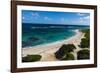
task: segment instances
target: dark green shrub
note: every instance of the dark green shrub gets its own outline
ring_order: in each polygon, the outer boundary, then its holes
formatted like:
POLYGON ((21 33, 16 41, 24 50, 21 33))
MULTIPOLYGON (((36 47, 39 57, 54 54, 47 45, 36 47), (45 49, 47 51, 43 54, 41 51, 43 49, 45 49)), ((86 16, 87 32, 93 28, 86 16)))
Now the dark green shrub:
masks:
POLYGON ((85 59, 89 59, 90 57, 90 51, 88 50, 80 50, 77 54, 77 58, 78 60, 85 59))
POLYGON ((41 55, 28 55, 24 57, 22 57, 22 62, 31 62, 40 61, 41 57, 41 55))
POLYGON ((65 46, 67 47, 66 51, 71 52, 75 49, 77 48, 72 44, 69 44, 65 46))
POLYGON ((90 44, 90 41, 86 38, 82 38, 80 43, 82 48, 88 48, 90 44))
POLYGON ((63 44, 65 45, 62 45, 60 49, 55 53, 55 57, 58 59, 62 59, 64 55, 65 57, 66 53, 71 52, 75 49, 77 48, 72 44, 67 44, 69 45, 63 44))
POLYGON ((80 46, 83 48, 89 48, 90 44, 90 30, 89 29, 85 29, 81 31, 84 33, 85 33, 84 38, 81 39, 80 46))
POLYGON ((69 53, 68 52, 62 60, 74 60, 75 59, 73 54, 69 53))

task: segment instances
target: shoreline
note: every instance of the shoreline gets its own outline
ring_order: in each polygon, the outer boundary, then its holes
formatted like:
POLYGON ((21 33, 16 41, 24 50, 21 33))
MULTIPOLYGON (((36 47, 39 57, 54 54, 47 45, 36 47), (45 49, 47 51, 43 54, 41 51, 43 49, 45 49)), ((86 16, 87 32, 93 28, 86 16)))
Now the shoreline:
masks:
POLYGON ((60 43, 73 37, 80 31, 78 29, 74 31, 77 33, 75 35, 70 37, 66 39, 67 38, 57 41, 44 44, 42 44, 34 46, 27 47, 21 48, 24 49, 32 49, 33 47, 37 48, 38 47, 44 46, 45 44, 45 46, 50 45, 52 45, 60 43))
MULTIPOLYGON (((34 46, 30 48, 26 47, 27 48, 22 48, 22 56, 30 55, 34 54, 38 54, 43 56, 42 57, 41 61, 53 61, 58 60, 54 57, 54 53, 64 44, 73 44, 78 48, 73 52, 76 52, 82 49, 77 46, 80 44, 81 38, 85 37, 84 36, 84 33, 80 32, 78 28, 76 31, 75 29, 76 34, 73 36, 67 39, 61 40, 53 43, 49 43, 44 45, 40 45, 34 46)), ((75 57, 75 53, 73 53, 74 55, 75 57)))
POLYGON ((31 46, 29 47, 30 46, 22 48, 23 49, 32 49, 34 47, 36 47, 34 48, 41 46, 39 47, 46 45, 44 46, 49 45, 51 45, 60 43, 73 37, 77 34, 79 30, 77 29, 78 30, 74 30, 74 31, 76 34, 66 39, 66 38, 58 41, 47 43, 34 46, 31 46))

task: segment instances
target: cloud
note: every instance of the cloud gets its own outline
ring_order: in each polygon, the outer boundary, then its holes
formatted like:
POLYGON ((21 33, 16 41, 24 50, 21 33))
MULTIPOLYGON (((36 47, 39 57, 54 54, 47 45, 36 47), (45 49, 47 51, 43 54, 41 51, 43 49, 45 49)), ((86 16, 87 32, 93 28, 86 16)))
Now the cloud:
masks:
POLYGON ((67 23, 68 20, 64 18, 61 18, 60 22, 61 20, 61 23, 67 23))
POLYGON ((36 12, 32 12, 32 17, 34 17, 36 19, 41 16, 37 13, 36 12))
POLYGON ((86 14, 81 13, 77 13, 78 16, 84 16, 86 14))
POLYGON ((80 17, 80 20, 83 21, 84 20, 85 21, 90 19, 90 16, 86 16, 84 17, 80 17))
POLYGON ((24 20, 25 18, 23 15, 22 19, 24 20))
POLYGON ((52 19, 46 16, 43 18, 46 20, 50 20, 52 19))
POLYGON ((86 16, 84 17, 80 17, 78 21, 80 23, 88 23, 90 19, 90 16, 86 16))
POLYGON ((90 19, 90 16, 85 16, 87 17, 83 17, 83 19, 90 19))
POLYGON ((27 21, 25 20, 29 20, 29 18, 28 17, 24 17, 23 15, 22 20, 27 21))
POLYGON ((79 21, 79 23, 84 23, 84 19, 82 18, 80 18, 79 21))
POLYGON ((61 18, 61 22, 64 22, 66 20, 63 18, 61 18))
POLYGON ((78 13, 77 15, 81 17, 76 21, 79 23, 84 23, 84 24, 89 22, 90 18, 89 14, 87 17, 87 15, 82 13, 78 13))

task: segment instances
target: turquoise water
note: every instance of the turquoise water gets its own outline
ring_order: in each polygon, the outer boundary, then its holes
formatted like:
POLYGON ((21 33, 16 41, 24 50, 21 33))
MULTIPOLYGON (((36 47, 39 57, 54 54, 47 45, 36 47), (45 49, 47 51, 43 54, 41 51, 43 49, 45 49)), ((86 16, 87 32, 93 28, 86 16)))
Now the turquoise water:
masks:
POLYGON ((70 38, 70 37, 75 35, 77 33, 73 30, 80 29, 84 29, 89 27, 87 26, 82 26, 76 25, 78 26, 72 25, 55 25, 43 24, 45 25, 37 24, 31 24, 23 23, 22 26, 22 47, 29 47, 38 45, 50 43, 65 39, 70 38))

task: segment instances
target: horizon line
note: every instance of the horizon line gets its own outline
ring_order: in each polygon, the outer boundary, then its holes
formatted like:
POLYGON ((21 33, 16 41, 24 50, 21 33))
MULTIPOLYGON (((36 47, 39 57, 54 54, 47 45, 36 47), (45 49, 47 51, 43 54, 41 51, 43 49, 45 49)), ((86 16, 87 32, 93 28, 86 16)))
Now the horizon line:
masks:
MULTIPOLYGON (((22 21, 22 24, 33 24, 37 25, 35 24, 47 25, 80 25, 78 24, 52 24, 40 23, 23 23, 22 21)), ((81 25, 84 26, 91 26, 89 25, 81 25)))

